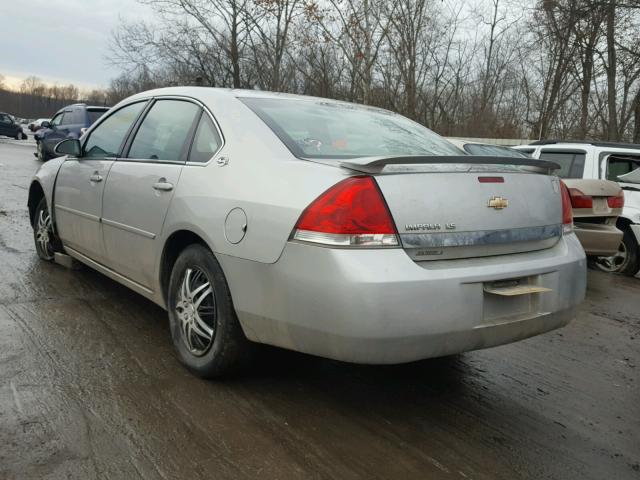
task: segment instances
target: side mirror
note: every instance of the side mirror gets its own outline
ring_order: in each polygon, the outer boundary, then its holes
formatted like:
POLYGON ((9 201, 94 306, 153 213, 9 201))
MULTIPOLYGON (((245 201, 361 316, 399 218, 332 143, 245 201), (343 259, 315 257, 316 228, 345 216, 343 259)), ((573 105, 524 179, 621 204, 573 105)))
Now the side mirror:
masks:
POLYGON ((54 153, 61 155, 68 155, 78 157, 81 155, 81 145, 78 139, 65 139, 57 144, 54 149, 54 153))
POLYGON ((51 128, 51 123, 48 121, 44 121, 40 123, 40 128, 51 128))

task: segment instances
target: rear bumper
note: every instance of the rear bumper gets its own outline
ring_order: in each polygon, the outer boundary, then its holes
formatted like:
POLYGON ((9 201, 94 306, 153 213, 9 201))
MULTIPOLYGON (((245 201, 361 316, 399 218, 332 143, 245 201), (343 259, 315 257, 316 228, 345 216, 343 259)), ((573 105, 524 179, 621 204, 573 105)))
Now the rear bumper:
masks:
POLYGON ((553 248, 535 252, 482 258, 415 263, 402 249, 358 250, 332 249, 293 243, 288 243, 278 263, 267 265, 231 257, 219 258, 228 280, 238 317, 247 336, 252 340, 334 359, 360 363, 400 363, 489 347, 522 339, 563 326, 573 318, 576 306, 584 299, 586 283, 586 262, 584 252, 574 234, 562 238, 553 248), (550 292, 507 298, 485 293, 484 282, 526 277, 529 283, 550 288, 550 292))
POLYGON ((598 224, 580 223, 577 218, 574 224, 575 232, 587 255, 610 256, 616 253, 622 240, 623 232, 617 229, 615 225, 598 224))

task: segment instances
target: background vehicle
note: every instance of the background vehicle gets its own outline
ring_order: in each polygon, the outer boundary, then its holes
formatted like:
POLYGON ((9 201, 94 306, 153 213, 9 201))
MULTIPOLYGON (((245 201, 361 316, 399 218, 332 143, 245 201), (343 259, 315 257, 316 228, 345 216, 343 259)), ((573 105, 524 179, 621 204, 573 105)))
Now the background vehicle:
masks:
POLYGON ((506 146, 480 143, 464 140, 452 138, 447 138, 447 140, 463 150, 467 153, 473 155, 488 155, 503 156, 519 158, 530 158, 530 156, 525 153, 506 146))
MULTIPOLYGON (((604 179, 617 182, 624 192, 624 207, 616 223, 618 229, 623 232, 623 238, 615 255, 597 258, 597 266, 603 270, 633 276, 637 274, 640 269, 640 179, 636 173, 640 167, 640 145, 606 142, 545 140, 526 145, 522 145, 514 148, 529 154, 533 157, 558 162, 562 167, 558 174, 563 178, 604 179)), ((602 222, 608 221, 603 217, 602 222)))
POLYGON ((41 118, 34 120, 28 124, 28 127, 30 131, 35 132, 41 128, 41 124, 45 121, 49 122, 51 120, 48 118, 41 118))
POLYGON ((63 108, 56 113, 50 121, 43 121, 34 136, 37 143, 35 156, 41 161, 45 161, 55 156, 54 151, 56 144, 65 139, 70 138, 79 138, 84 132, 89 127, 109 109, 108 107, 88 106, 84 104, 75 104, 63 108))
POLYGON ((43 164, 30 186, 28 202, 38 256, 50 261, 63 251, 168 309, 173 342, 181 361, 197 374, 208 377, 223 374, 244 362, 254 341, 345 361, 361 363, 399 363, 513 342, 568 324, 585 294, 586 257, 573 231, 570 202, 566 188, 550 171, 558 165, 538 160, 461 155, 461 151, 421 125, 388 111, 331 100, 262 92, 188 87, 153 90, 130 97, 109 111, 80 140, 68 139, 56 146, 57 153, 69 155, 43 164))
MULTIPOLYGON (((603 256, 611 257, 617 255, 618 250, 623 234, 616 226, 617 220, 622 211, 624 197, 622 189, 616 183, 606 180, 584 179, 574 179, 563 177, 571 196, 575 232, 587 255, 592 257, 603 256)), ((530 157, 526 152, 505 146, 475 143, 456 139, 448 139, 471 155, 495 155, 519 158, 530 157)))
POLYGON ((0 136, 5 136, 21 140, 27 138, 23 131, 22 127, 19 123, 15 122, 12 116, 6 113, 0 112, 0 136))

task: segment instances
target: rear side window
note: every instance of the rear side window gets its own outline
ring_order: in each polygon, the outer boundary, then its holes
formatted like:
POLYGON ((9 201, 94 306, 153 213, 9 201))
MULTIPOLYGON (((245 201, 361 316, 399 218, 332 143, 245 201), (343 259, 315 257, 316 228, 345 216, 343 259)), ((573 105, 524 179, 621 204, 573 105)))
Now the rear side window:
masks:
POLYGON ((132 125, 146 104, 146 102, 139 102, 124 107, 115 112, 107 118, 91 133, 84 146, 84 157, 96 158, 105 157, 113 157, 117 156, 124 139, 132 125))
POLYGON ((127 158, 147 160, 179 161, 183 156, 189 135, 197 116, 200 112, 200 107, 190 102, 175 100, 159 100, 152 107, 142 122, 131 145, 127 158))
POLYGON ((560 178, 583 178, 585 159, 586 156, 584 152, 554 151, 542 151, 540 155, 540 159, 554 162, 560 165, 561 169, 555 172, 560 178))
POLYGON ((70 111, 66 111, 63 118, 62 125, 80 125, 80 124, 84 125, 84 111, 81 109, 75 109, 70 111))
POLYGON ((220 148, 222 142, 212 121, 207 114, 203 114, 200 120, 189 155, 189 162, 205 163, 209 161, 217 150, 220 148))
POLYGON ((89 126, 91 125, 103 115, 108 110, 106 110, 89 109, 87 112, 89 120, 89 126))

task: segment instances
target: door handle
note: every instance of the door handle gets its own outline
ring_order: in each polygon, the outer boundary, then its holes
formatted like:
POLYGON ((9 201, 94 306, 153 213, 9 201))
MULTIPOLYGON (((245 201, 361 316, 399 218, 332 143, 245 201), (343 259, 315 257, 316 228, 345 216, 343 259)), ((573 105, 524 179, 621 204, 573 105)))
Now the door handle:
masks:
POLYGON ((161 179, 158 182, 153 184, 153 188, 156 190, 163 191, 170 191, 173 189, 174 185, 168 182, 167 183, 165 179, 161 179))
POLYGON ((90 177, 90 181, 93 182, 100 182, 104 179, 103 178, 97 171, 92 175, 90 177))

